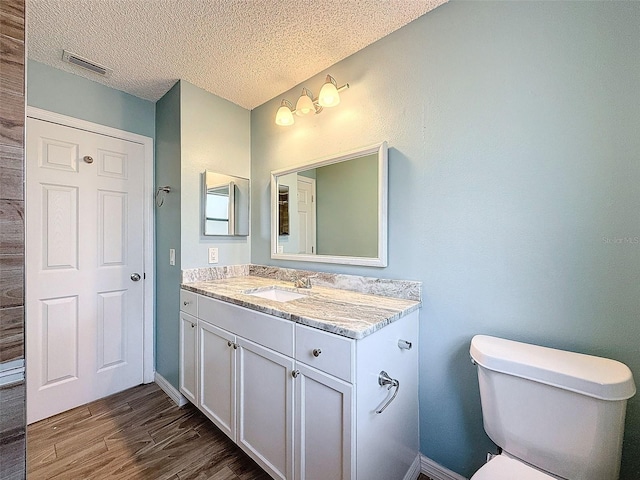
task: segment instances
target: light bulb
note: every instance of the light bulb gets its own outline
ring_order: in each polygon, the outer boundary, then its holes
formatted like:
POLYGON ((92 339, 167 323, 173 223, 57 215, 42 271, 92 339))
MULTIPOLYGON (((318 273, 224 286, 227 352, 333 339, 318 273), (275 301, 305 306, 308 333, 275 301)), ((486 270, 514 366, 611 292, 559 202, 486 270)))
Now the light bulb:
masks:
POLYGON ((338 90, 334 79, 329 75, 327 75, 326 82, 321 89, 319 94, 318 103, 323 107, 332 107, 338 105, 340 102, 340 98, 338 90))
POLYGON ((277 112, 275 121, 277 125, 286 126, 292 125, 294 122, 293 114, 289 106, 286 105, 284 99, 277 112))
POLYGON ((303 88, 303 92, 297 102, 296 107, 296 114, 300 116, 307 115, 311 113, 315 113, 315 107, 312 98, 312 94, 305 88, 303 88))

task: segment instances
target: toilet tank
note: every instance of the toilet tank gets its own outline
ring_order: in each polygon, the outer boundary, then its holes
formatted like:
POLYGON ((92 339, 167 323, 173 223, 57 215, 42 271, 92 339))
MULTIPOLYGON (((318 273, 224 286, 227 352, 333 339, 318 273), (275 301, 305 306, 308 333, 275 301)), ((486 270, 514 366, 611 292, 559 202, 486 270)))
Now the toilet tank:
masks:
POLYGON ((631 371, 626 365, 613 360, 538 346, 478 334, 471 341, 470 354, 477 367, 485 432, 505 452, 553 475, 572 480, 618 480, 627 399, 636 393, 631 371))

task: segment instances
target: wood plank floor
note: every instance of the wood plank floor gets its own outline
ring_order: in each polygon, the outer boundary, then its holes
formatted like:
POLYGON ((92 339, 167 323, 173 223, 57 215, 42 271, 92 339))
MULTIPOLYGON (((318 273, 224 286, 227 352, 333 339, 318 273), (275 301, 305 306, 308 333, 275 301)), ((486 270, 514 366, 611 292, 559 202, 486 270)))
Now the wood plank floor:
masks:
POLYGON ((270 480, 269 476, 251 459, 235 445, 201 413, 190 404, 180 409, 154 383, 137 387, 30 425, 27 430, 27 467, 29 480, 58 479, 74 479, 109 480, 128 479, 178 480, 193 479, 230 480, 270 480))
MULTIPOLYGON (((269 476, 201 413, 190 404, 180 409, 156 384, 148 383, 30 425, 27 430, 27 480, 61 479, 122 480, 142 479, 165 480, 270 480, 269 476)), ((419 480, 428 480, 422 474, 419 480)))

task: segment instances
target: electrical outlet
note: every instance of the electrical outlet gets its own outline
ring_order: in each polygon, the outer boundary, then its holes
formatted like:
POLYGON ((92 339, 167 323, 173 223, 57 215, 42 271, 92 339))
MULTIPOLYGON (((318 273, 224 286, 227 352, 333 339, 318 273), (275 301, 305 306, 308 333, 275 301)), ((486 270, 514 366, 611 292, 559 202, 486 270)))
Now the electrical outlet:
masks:
POLYGON ((284 253, 284 250, 282 245, 278 245, 277 248, 277 253, 280 254, 284 253))
POLYGON ((169 265, 174 266, 175 264, 175 249, 171 248, 169 251, 169 265))
POLYGON ((218 248, 214 247, 209 247, 208 252, 208 263, 210 264, 214 264, 218 263, 218 248))

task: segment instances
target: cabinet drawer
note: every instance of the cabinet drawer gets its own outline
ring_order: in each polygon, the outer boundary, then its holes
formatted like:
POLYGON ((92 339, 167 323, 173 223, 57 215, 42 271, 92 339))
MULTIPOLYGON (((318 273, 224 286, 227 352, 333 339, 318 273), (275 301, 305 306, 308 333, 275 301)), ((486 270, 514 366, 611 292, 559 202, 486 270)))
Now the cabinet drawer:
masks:
POLYGON ((355 341, 303 325, 296 325, 296 340, 295 359, 348 382, 353 382, 353 373, 355 350, 355 341))
POLYGON ((180 310, 193 316, 197 316, 197 294, 192 292, 181 289, 180 292, 180 310))
POLYGON ((198 295, 198 317, 202 320, 259 344, 272 349, 287 356, 293 357, 294 345, 293 341, 295 324, 291 321, 265 314, 207 297, 198 295))

